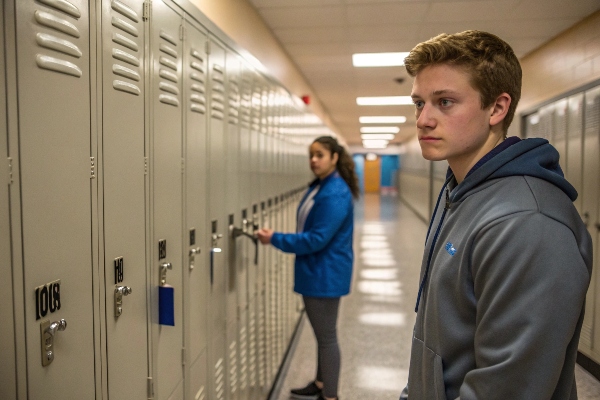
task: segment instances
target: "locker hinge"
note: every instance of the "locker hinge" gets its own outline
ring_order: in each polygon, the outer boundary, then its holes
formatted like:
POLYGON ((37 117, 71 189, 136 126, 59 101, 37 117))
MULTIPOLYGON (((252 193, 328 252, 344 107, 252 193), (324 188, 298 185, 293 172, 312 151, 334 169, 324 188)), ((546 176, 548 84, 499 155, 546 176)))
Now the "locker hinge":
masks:
POLYGON ((94 157, 90 157, 91 167, 91 175, 90 179, 95 179, 96 175, 95 174, 95 159, 94 157))
POLYGON ((150 400, 154 398, 154 397, 153 378, 152 377, 148 377, 147 380, 147 387, 148 393, 147 391, 148 399, 149 400, 150 400))
POLYGON ((148 173, 148 157, 144 157, 144 174, 147 175, 148 173))
POLYGON ((9 181, 9 185, 13 183, 13 171, 12 158, 10 157, 7 158, 8 162, 8 171, 9 181))
POLYGON ((180 29, 179 32, 180 30, 179 34, 180 32, 180 37, 179 37, 181 41, 183 41, 185 37, 185 27, 182 25, 180 25, 180 29))
POLYGON ((182 349, 182 366, 185 366, 186 364, 186 349, 184 346, 182 349))
POLYGON ((150 13, 151 1, 145 1, 143 4, 143 20, 146 21, 150 18, 150 13))
POLYGON ((185 173, 185 159, 182 159, 181 162, 181 170, 182 174, 185 173))
POLYGON ((210 41, 207 41, 205 45, 205 51, 208 56, 211 52, 211 46, 210 41))

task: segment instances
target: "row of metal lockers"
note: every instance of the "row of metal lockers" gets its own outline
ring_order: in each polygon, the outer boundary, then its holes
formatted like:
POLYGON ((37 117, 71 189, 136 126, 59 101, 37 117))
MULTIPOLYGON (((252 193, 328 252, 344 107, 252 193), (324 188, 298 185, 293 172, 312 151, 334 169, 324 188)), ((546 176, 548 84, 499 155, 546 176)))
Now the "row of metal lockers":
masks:
POLYGON ((591 282, 587 293, 585 314, 578 351, 600 364, 600 221, 600 87, 597 83, 555 100, 527 114, 524 120, 524 130, 527 137, 546 137, 560 153, 560 164, 566 178, 575 188, 579 195, 574 204, 587 227, 593 241, 594 251, 594 264, 591 282))
POLYGON ((0 154, 7 154, 0 175, 0 273, 5 283, 0 304, 0 399, 265 399, 271 389, 300 316, 301 301, 293 292, 293 257, 259 245, 251 233, 266 225, 281 231, 294 231, 296 207, 310 177, 306 146, 325 126, 279 84, 252 66, 228 40, 188 2, 164 0, 18 0, 0 2, 0 94, 0 154))

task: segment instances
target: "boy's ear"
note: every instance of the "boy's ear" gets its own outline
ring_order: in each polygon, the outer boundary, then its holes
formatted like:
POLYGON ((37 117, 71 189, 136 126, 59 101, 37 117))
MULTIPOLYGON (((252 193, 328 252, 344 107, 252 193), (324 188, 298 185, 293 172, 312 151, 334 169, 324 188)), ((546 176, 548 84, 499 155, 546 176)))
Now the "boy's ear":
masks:
POLYGON ((511 99, 510 95, 506 93, 501 93, 498 97, 493 105, 491 109, 490 124, 492 126, 498 125, 503 121, 507 114, 511 103, 511 99))

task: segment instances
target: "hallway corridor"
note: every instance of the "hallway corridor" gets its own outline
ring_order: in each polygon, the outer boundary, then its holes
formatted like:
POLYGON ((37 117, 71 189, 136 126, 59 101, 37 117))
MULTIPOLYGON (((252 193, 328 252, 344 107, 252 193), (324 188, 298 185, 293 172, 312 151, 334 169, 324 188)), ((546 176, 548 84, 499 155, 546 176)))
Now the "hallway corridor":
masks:
MULTIPOLYGON (((427 225, 395 197, 367 194, 356 204, 354 241, 355 261, 354 277, 352 293, 342 300, 338 326, 338 332, 342 355, 342 366, 339 395, 342 400, 396 400, 407 381, 411 338, 415 318, 414 307, 417 294, 420 264, 427 225)), ((279 393, 273 393, 272 399, 288 400, 290 388, 302 386, 313 379, 316 362, 316 346, 314 337, 307 319, 303 317, 296 346, 280 386, 279 393)), ((576 372, 580 400, 600 399, 600 382, 578 366, 576 372)))

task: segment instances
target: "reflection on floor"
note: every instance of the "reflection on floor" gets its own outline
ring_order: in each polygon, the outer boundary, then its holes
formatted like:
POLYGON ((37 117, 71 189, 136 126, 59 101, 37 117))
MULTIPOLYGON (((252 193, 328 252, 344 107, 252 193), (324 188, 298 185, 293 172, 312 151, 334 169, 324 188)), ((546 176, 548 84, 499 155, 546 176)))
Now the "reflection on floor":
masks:
MULTIPOLYGON (((395 197, 367 195, 355 205, 355 232, 354 236, 355 266, 352 294, 342 299, 339 320, 339 337, 342 354, 342 366, 339 395, 342 400, 396 400, 407 380, 411 338, 415 317, 414 309, 418 286, 419 270, 427 226, 411 211, 399 202, 395 197)), ((315 377, 316 357, 316 344, 310 325, 304 320, 299 339, 277 400, 289 400, 289 390, 293 387, 303 386, 315 377)), ((576 375, 580 400, 600 399, 600 382, 578 366, 576 375)))

